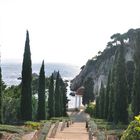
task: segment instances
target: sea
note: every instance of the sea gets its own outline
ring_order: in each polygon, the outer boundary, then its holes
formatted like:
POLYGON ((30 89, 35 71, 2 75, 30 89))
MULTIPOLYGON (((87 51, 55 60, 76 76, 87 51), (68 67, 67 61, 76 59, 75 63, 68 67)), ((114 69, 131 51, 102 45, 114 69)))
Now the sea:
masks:
MULTIPOLYGON (((68 80, 68 84, 69 86, 67 88, 67 96, 69 100, 70 100, 68 104, 68 108, 74 108, 75 104, 75 97, 69 95, 71 91, 70 88, 70 82, 79 72, 81 67, 69 64, 59 63, 46 63, 45 66, 45 73, 46 77, 48 77, 55 71, 59 71, 61 76, 64 80, 68 80)), ((22 81, 20 80, 22 68, 22 64, 18 63, 3 63, 1 64, 2 72, 2 78, 6 85, 9 86, 13 85, 17 85, 22 81)), ((40 74, 39 73, 40 69, 41 65, 42 64, 34 63, 36 64, 32 64, 32 73, 40 74)))

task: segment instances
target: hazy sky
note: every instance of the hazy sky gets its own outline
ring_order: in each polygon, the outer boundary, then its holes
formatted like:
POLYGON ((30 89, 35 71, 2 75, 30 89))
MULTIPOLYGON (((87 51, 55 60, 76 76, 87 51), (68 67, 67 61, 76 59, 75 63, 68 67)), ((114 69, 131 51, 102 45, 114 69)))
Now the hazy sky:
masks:
POLYGON ((112 34, 119 32, 122 33, 126 31, 131 28, 140 28, 140 0, 0 0, 0 41, 2 57, 2 61, 17 60, 22 61, 23 53, 24 49, 25 41, 26 30, 29 29, 31 51, 32 55, 32 62, 41 62, 43 58, 47 62, 65 62, 80 65, 84 64, 87 60, 97 54, 98 51, 104 49, 112 34))

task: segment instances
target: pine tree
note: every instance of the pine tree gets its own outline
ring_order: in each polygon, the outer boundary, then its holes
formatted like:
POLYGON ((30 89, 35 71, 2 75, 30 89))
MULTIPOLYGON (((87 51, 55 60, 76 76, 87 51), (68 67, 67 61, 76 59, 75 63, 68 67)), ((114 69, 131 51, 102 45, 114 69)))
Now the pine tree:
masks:
POLYGON ((99 97, 99 111, 100 113, 99 114, 100 118, 104 118, 104 106, 105 102, 104 104, 105 100, 105 89, 103 83, 101 83, 100 93, 98 94, 100 94, 99 97))
POLYGON ((108 76, 108 80, 106 89, 105 94, 105 98, 104 111, 104 118, 107 119, 109 107, 109 95, 110 89, 111 75, 111 71, 110 71, 108 76))
POLYGON ((138 32, 137 35, 136 45, 136 49, 134 58, 135 62, 135 66, 136 68, 135 67, 134 80, 133 90, 132 101, 132 108, 134 115, 138 115, 140 112, 140 32, 138 32))
POLYGON ((84 83, 84 88, 85 88, 82 102, 84 104, 82 105, 89 104, 91 102, 93 102, 95 98, 94 95, 93 91, 93 87, 94 83, 91 77, 89 77, 84 83))
POLYGON ((114 93, 115 100, 114 101, 113 119, 115 123, 121 122, 124 123, 128 123, 128 110, 127 112, 128 104, 128 88, 126 76, 126 71, 124 53, 124 49, 123 45, 119 47, 118 52, 117 61, 115 65, 116 65, 115 70, 115 74, 114 91, 115 95, 114 93))
POLYGON ((59 117, 62 116, 61 105, 61 100, 60 87, 60 78, 59 71, 57 74, 55 88, 55 117, 59 117))
POLYGON ((29 38, 29 34, 27 30, 26 37, 25 47, 24 54, 22 68, 22 84, 21 99, 21 103, 20 107, 21 111, 21 119, 24 120, 32 120, 32 91, 31 87, 32 79, 32 75, 31 60, 30 46, 29 41, 30 43, 29 38))
POLYGON ((39 80, 38 95, 38 118, 36 119, 41 120, 45 120, 46 118, 45 103, 45 75, 44 66, 44 62, 43 60, 39 75, 39 80))
POLYGON ((53 73, 50 78, 49 90, 48 103, 48 110, 49 118, 50 118, 55 116, 55 111, 54 108, 55 110, 54 104, 55 106, 54 93, 54 80, 53 73))
POLYGON ((3 103, 2 92, 2 77, 1 66, 0 68, 0 122, 2 125, 3 121, 3 108, 2 101, 3 103))

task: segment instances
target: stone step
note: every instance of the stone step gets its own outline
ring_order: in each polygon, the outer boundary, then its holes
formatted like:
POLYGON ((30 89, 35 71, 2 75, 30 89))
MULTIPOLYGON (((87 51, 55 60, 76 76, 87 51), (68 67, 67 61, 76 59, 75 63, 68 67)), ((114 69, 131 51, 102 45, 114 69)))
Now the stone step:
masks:
POLYGON ((68 127, 67 127, 62 131, 60 131, 56 133, 55 138, 47 138, 47 140, 89 140, 89 136, 87 131, 85 127, 85 123, 86 122, 82 123, 77 122, 73 124, 68 127))

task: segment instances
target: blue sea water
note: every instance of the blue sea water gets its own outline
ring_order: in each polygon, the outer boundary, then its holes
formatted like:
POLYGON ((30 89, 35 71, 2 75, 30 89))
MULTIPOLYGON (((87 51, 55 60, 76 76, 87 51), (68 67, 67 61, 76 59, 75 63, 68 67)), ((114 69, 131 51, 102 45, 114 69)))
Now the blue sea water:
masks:
MULTIPOLYGON (((55 71, 59 71, 61 75, 62 78, 71 81, 69 80, 71 80, 79 73, 80 69, 78 66, 71 65, 67 64, 53 63, 46 63, 45 66, 45 73, 46 77, 48 77, 55 71)), ((9 86, 14 85, 18 85, 21 81, 17 79, 20 77, 21 77, 22 65, 23 64, 17 63, 5 63, 1 65, 2 71, 2 78, 6 85, 9 86)), ((69 95, 70 91, 70 87, 67 88, 67 93, 68 99, 70 99, 68 106, 69 108, 73 108, 75 104, 75 98, 69 95)), ((32 73, 40 74, 39 73, 40 70, 41 64, 33 64, 32 67, 32 73)), ((70 86, 70 81, 69 83, 70 86)))
MULTIPOLYGON (((45 66, 45 74, 48 78, 54 71, 59 71, 60 73, 62 78, 69 80, 73 79, 78 73, 79 71, 79 67, 77 66, 67 64, 57 63, 46 63, 45 66)), ((22 65, 23 64, 17 63, 6 63, 1 65, 2 71, 2 78, 5 83, 6 83, 6 85, 10 86, 12 85, 16 85, 20 83, 20 79, 19 81, 18 78, 21 77, 22 65)), ((40 74, 39 73, 40 70, 41 64, 33 64, 32 67, 32 73, 40 74)))

